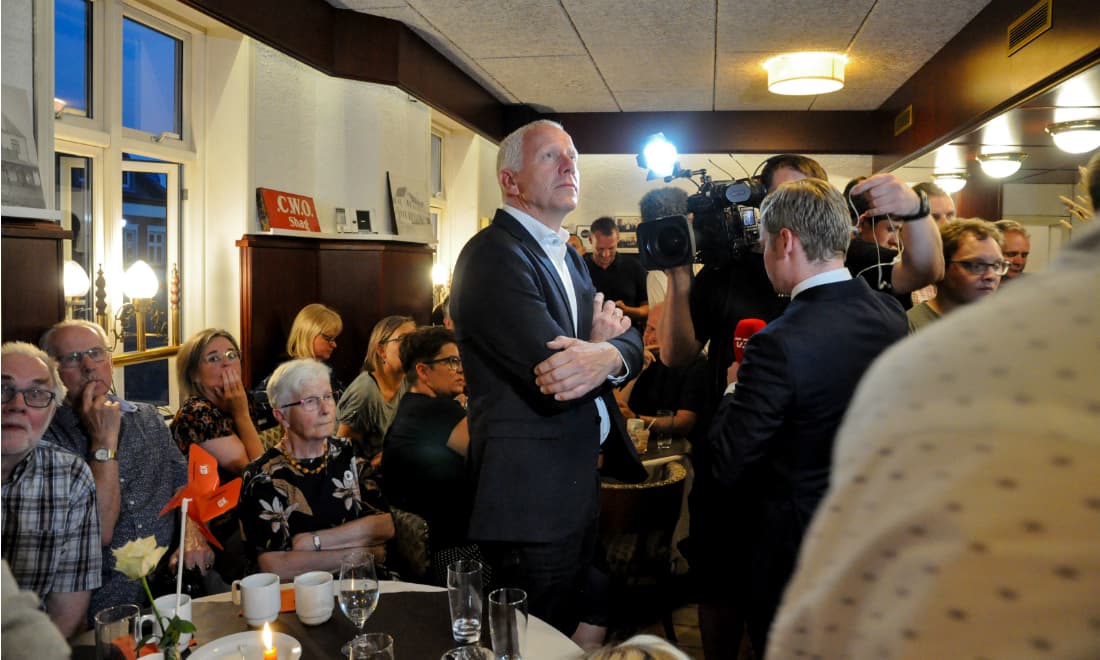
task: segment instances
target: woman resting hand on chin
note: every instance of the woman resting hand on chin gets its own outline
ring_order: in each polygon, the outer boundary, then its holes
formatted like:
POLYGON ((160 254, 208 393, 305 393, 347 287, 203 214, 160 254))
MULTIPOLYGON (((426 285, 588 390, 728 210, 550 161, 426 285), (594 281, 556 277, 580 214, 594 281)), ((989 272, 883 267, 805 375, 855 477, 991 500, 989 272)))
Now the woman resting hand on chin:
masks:
MULTIPOLYGON (((217 459, 220 482, 225 484, 240 475, 249 462, 259 457, 263 449, 255 424, 255 407, 242 381, 240 348, 234 337, 225 330, 206 329, 192 336, 181 347, 177 357, 177 380, 184 400, 170 425, 172 434, 181 452, 187 457, 191 444, 198 444, 217 459)), ((215 571, 227 582, 243 576, 245 570, 236 511, 232 510, 210 522, 210 529, 225 550, 215 550, 215 571)))

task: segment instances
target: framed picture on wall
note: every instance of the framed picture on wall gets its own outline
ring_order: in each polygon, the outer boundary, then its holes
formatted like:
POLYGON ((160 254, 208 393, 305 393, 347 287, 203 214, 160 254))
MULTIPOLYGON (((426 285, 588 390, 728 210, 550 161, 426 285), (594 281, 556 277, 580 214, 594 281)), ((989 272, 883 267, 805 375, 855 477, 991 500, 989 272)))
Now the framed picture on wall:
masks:
POLYGON ((578 236, 581 240, 587 244, 589 240, 591 231, 590 230, 590 225, 576 225, 573 233, 578 236))
POLYGON ((615 216, 615 220, 619 235, 619 240, 617 246, 617 251, 622 253, 633 254, 637 254, 638 250, 636 234, 636 230, 641 221, 640 216, 615 216))

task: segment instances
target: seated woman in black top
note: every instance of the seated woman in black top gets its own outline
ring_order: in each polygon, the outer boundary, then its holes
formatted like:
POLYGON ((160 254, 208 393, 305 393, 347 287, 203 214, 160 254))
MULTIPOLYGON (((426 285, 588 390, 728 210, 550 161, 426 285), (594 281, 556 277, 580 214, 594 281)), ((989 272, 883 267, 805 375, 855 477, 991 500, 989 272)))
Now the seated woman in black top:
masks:
POLYGON ((439 555, 465 546, 470 513, 470 494, 465 475, 464 458, 468 441, 466 412, 454 398, 463 392, 465 384, 462 368, 453 331, 440 327, 425 327, 405 336, 400 347, 401 363, 407 367, 406 377, 409 389, 401 400, 393 421, 385 437, 382 464, 387 498, 392 506, 417 514, 428 522, 433 566, 437 569, 447 561, 439 555))

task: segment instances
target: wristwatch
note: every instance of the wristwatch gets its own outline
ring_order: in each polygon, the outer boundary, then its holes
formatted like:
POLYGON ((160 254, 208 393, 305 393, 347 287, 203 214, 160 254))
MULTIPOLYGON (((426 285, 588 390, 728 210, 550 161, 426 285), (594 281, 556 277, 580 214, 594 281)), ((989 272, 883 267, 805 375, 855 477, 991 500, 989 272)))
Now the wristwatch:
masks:
POLYGON ((922 219, 930 214, 930 206, 927 194, 923 191, 916 191, 920 199, 920 203, 917 213, 910 215, 893 215, 894 219, 905 222, 922 219))
POLYGON ((98 462, 106 462, 117 459, 117 455, 116 449, 100 448, 93 452, 92 459, 98 462))
POLYGON ((321 540, 318 534, 313 533, 312 538, 315 551, 321 551, 321 540))

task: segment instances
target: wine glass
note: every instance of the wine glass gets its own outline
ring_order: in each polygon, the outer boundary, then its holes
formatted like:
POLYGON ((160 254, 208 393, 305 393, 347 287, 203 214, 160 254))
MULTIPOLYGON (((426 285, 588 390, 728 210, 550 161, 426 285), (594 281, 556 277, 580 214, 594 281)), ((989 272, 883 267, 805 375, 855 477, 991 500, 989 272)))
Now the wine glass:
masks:
POLYGON ((357 636, 342 647, 341 651, 345 655, 350 655, 352 644, 358 644, 364 636, 363 627, 375 609, 379 599, 379 584, 376 574, 373 555, 369 551, 358 550, 342 556, 340 570, 338 599, 342 611, 357 629, 357 636))

